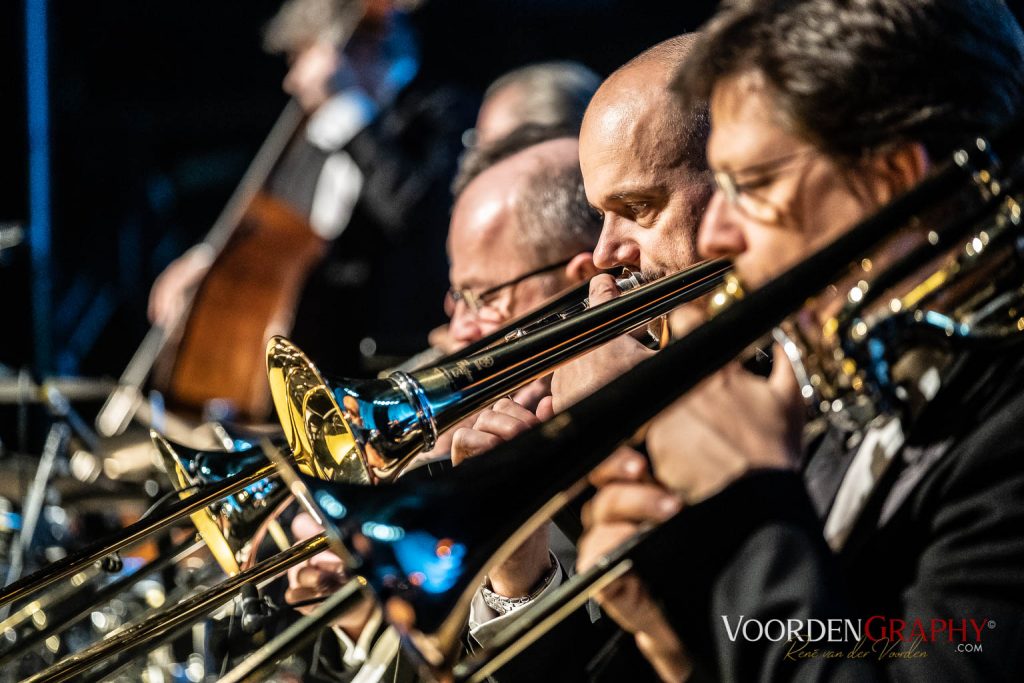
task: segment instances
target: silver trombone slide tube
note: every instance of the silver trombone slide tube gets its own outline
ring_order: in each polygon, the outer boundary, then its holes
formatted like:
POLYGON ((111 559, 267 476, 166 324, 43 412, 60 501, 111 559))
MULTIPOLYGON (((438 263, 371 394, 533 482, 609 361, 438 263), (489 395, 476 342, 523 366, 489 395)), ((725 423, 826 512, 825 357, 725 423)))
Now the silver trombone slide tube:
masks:
MULTIPOLYGON (((447 363, 462 359, 507 341, 525 335, 518 332, 534 331, 551 323, 563 320, 590 307, 589 300, 586 296, 589 290, 589 280, 565 291, 525 314, 512 320, 504 326, 461 349, 437 360, 436 364, 447 363)), ((627 272, 615 280, 617 285, 624 293, 648 282, 640 273, 627 272)), ((423 364, 414 369, 426 366, 423 364)))

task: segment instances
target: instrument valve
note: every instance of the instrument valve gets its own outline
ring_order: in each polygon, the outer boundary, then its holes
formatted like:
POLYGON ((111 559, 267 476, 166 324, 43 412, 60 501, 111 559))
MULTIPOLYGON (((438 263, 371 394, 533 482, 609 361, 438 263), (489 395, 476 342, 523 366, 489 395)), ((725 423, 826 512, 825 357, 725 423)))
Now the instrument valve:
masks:
POLYGON ((110 574, 116 574, 122 572, 124 565, 123 560, 118 552, 116 551, 105 556, 98 561, 99 568, 104 572, 110 574))

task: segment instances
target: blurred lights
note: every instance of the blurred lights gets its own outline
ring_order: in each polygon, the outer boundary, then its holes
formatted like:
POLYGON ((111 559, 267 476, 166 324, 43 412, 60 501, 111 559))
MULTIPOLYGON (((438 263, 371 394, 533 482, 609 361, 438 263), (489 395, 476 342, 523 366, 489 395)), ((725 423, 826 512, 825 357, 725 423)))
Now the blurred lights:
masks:
POLYGON ((463 561, 467 551, 465 545, 449 539, 438 539, 425 531, 406 532, 404 538, 393 545, 395 557, 409 581, 426 592, 436 594, 445 592, 455 586, 464 572, 463 561))
POLYGON ((371 522, 365 522, 362 527, 362 533, 368 537, 381 542, 390 543, 396 542, 405 537, 405 531, 401 527, 371 522))
POLYGON ((335 519, 341 519, 347 515, 347 508, 339 501, 330 494, 325 491, 320 491, 315 494, 317 504, 327 515, 335 519))
POLYGON ((165 594, 162 588, 154 587, 147 590, 144 597, 148 606, 152 608, 157 608, 162 606, 165 601, 165 594))

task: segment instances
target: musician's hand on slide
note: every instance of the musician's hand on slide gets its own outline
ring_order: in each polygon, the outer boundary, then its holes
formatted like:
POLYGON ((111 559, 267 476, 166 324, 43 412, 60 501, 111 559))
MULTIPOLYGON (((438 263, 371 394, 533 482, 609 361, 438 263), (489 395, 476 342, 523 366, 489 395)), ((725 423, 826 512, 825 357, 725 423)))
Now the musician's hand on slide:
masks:
POLYGON ((751 373, 737 363, 730 364, 704 381, 655 418, 647 430, 647 446, 658 482, 681 495, 688 504, 699 502, 719 491, 752 468, 787 468, 796 466, 804 417, 804 407, 792 369, 781 348, 776 347, 772 373, 767 379, 751 373))
MULTIPOLYGON (((547 415, 538 416, 522 405, 506 397, 477 415, 473 428, 461 428, 455 432, 452 445, 452 462, 457 466, 471 458, 477 457, 498 445, 539 424, 547 415)), ((545 524, 533 534, 500 566, 488 572, 491 590, 500 595, 511 598, 529 595, 534 587, 541 581, 550 568, 548 528, 545 524)), ((525 396, 533 397, 535 392, 528 392, 525 396)))
MULTIPOLYGON (((590 481, 600 490, 585 506, 583 513, 584 533, 579 542, 577 568, 582 572, 594 565, 598 560, 641 531, 643 527, 659 523, 669 518, 681 508, 681 499, 652 480, 643 455, 623 446, 591 474, 590 481)), ((692 670, 692 665, 682 644, 638 576, 628 573, 606 587, 597 597, 599 604, 623 629, 633 634, 639 648, 664 681, 686 681, 692 670)))
MULTIPOLYGON (((517 400, 503 398, 490 407, 478 413, 475 417, 471 428, 460 428, 454 431, 452 446, 452 462, 457 466, 469 459, 481 455, 525 431, 539 425, 542 420, 551 416, 543 413, 537 415, 528 407, 517 400)), ((532 390, 522 394, 540 403, 540 397, 534 396, 532 390)))
MULTIPOLYGON (((562 366, 555 371, 552 382, 552 406, 556 414, 600 388, 655 353, 629 335, 622 335, 575 360, 562 366)), ((622 295, 612 276, 603 273, 591 279, 589 297, 591 306, 596 306, 622 295)))
POLYGON ((150 293, 148 315, 151 323, 166 328, 170 326, 184 311, 189 291, 197 285, 209 269, 212 262, 212 249, 204 244, 194 247, 171 263, 157 278, 150 293))
MULTIPOLYGON (((345 576, 340 558, 332 552, 323 552, 306 561, 288 568, 288 587, 285 594, 285 602, 292 604, 328 596, 343 586, 349 579, 345 576)), ((349 610, 331 624, 340 627, 352 640, 357 640, 359 636, 373 612, 374 604, 372 600, 364 598, 360 604, 349 610)), ((308 514, 304 512, 297 514, 291 525, 291 530, 296 542, 306 540, 322 532, 323 528, 308 514)), ((315 610, 319 603, 302 606, 295 606, 296 611, 305 615, 315 610)))
MULTIPOLYGON (((434 447, 430 450, 417 455, 417 460, 431 460, 439 456, 453 454, 453 438, 461 430, 473 430, 474 426, 479 418, 479 413, 468 417, 440 434, 434 447)), ((513 396, 514 402, 530 411, 535 411, 538 405, 543 398, 549 397, 550 389, 550 376, 545 376, 534 381, 518 390, 513 396)), ((453 456, 453 463, 457 465, 467 458, 490 449, 489 446, 472 449, 467 441, 462 443, 458 459, 453 456)), ((477 437, 470 437, 471 441, 477 437)))

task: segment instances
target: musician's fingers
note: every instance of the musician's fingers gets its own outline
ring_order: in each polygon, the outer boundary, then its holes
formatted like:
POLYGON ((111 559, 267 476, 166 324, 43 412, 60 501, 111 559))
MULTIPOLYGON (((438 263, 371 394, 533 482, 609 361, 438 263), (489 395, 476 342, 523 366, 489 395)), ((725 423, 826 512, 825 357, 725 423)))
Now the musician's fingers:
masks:
POLYGON ((174 317, 175 301, 175 292, 165 283, 159 283, 154 288, 151 302, 150 319, 153 324, 165 327, 169 324, 174 317))
POLYGON ((310 566, 306 566, 299 569, 295 576, 294 587, 322 591, 332 590, 340 586, 343 582, 342 576, 336 572, 322 570, 318 568, 310 566))
POLYGON ((618 621, 621 613, 618 607, 623 605, 627 608, 638 605, 645 591, 642 581, 636 574, 629 572, 604 588, 595 598, 605 611, 611 610, 613 618, 618 621))
POLYGON ((589 289, 589 301, 591 305, 602 303, 621 296, 621 291, 615 281, 613 276, 606 274, 600 274, 591 279, 589 289))
POLYGON ((625 446, 618 449, 588 475, 592 485, 601 487, 615 481, 644 481, 650 478, 646 459, 634 449, 625 446))
POLYGON ((678 496, 653 483, 627 483, 615 482, 605 486, 584 506, 583 521, 585 528, 599 524, 621 522, 630 522, 636 524, 651 522, 657 523, 666 520, 681 509, 682 503, 678 496))
POLYGON ((307 512, 299 512, 294 518, 291 524, 291 532, 296 541, 304 541, 324 531, 323 527, 315 521, 313 517, 307 512))
POLYGON ((502 398, 494 404, 492 408, 493 412, 506 415, 522 422, 528 427, 532 427, 540 423, 536 415, 528 409, 508 398, 502 398))
POLYGON ((460 428, 455 433, 452 440, 452 446, 451 457, 453 465, 457 466, 466 460, 492 449, 504 441, 500 437, 472 429, 460 428))
MULTIPOLYGON (((485 410, 478 414, 476 423, 474 425, 474 430, 491 434, 499 437, 503 440, 509 440, 528 429, 530 424, 525 423, 520 419, 511 415, 493 410, 485 410)), ((536 417, 530 414, 533 423, 537 422, 536 417)))
MULTIPOLYGON (((284 594, 285 603, 292 604, 301 603, 306 601, 324 597, 323 592, 303 587, 289 587, 284 594)), ((316 603, 299 607, 295 607, 295 610, 304 615, 313 611, 317 607, 316 603)))
POLYGON ((630 523, 621 522, 604 524, 589 530, 581 537, 578 546, 578 551, 576 564, 579 572, 585 571, 591 567, 607 554, 635 535, 638 531, 637 526, 630 523))
POLYGON ((149 296, 147 308, 147 316, 151 324, 156 322, 158 311, 157 297, 158 295, 157 288, 155 285, 151 290, 149 296))
POLYGON ((554 417, 553 398, 550 394, 541 399, 537 406, 536 413, 537 418, 541 421, 546 421, 554 417))
POLYGON ((550 381, 550 375, 546 377, 532 382, 516 391, 513 397, 514 402, 524 408, 531 412, 536 410, 539 402, 551 394, 550 381))
POLYGON ((341 575, 345 568, 341 558, 332 552, 328 551, 318 554, 309 560, 309 565, 322 571, 341 575))

